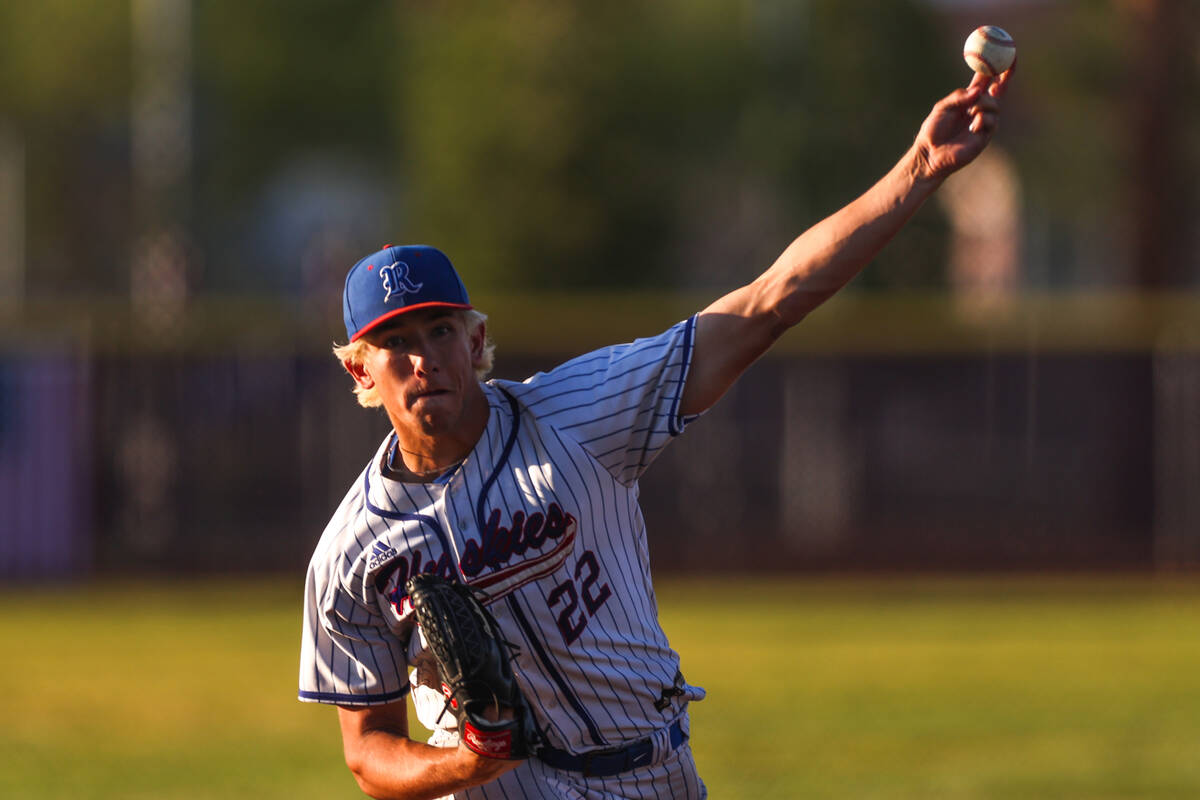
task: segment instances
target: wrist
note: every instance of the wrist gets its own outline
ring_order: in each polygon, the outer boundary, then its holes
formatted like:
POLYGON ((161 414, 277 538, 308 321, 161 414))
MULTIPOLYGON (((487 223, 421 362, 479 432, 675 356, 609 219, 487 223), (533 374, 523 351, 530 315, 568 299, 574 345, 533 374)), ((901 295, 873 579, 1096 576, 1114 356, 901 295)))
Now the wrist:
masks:
POLYGON ((460 742, 457 749, 460 766, 464 771, 464 776, 473 786, 488 782, 519 766, 523 760, 511 760, 495 758, 479 754, 464 743, 460 742))
POLYGON ((906 180, 910 182, 914 190, 919 192, 932 193, 944 182, 946 176, 940 173, 934 166, 933 161, 929 148, 917 140, 909 149, 898 165, 906 180))

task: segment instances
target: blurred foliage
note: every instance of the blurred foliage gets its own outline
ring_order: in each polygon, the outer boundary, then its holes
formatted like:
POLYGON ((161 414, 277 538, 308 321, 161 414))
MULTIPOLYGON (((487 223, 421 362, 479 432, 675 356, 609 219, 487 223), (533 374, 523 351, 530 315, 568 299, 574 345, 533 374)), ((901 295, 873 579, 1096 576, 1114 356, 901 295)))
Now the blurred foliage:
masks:
POLYGON ((118 123, 125 113, 129 84, 128 76, 129 18, 128 3, 121 0, 46 0, 36 3, 0 3, 0 24, 4 45, 0 50, 0 100, 6 113, 33 122, 88 126, 118 123))
POLYGON ((401 148, 410 216, 402 225, 418 239, 444 243, 483 285, 620 286, 695 282, 714 272, 726 286, 732 272, 749 276, 762 269, 795 233, 863 189, 903 151, 928 107, 946 91, 955 53, 943 59, 930 13, 909 3, 893 3, 870 15, 833 0, 805 3, 748 3, 737 0, 676 0, 648 5, 630 0, 600 4, 527 1, 410 8, 402 20, 405 67, 399 76, 401 148), (905 70, 879 68, 904 63, 905 70))
POLYGON ((1046 218, 1056 228, 1061 245, 1051 254, 1058 284, 1085 285, 1195 286, 1200 281, 1199 240, 1195 235, 1200 165, 1200 76, 1200 52, 1194 34, 1200 23, 1200 4, 1192 0, 1154 0, 1138 2, 1089 1, 1049 4, 1033 9, 1012 31, 1020 45, 1016 87, 1001 139, 1018 160, 1031 216, 1046 218), (1147 236, 1164 238, 1162 254, 1139 253, 1136 241, 1147 236), (1162 218, 1148 227, 1144 215, 1162 218))
POLYGON ((123 209, 127 206, 129 177, 127 127, 130 86, 129 60, 130 34, 129 9, 126 0, 47 0, 38 3, 0 2, 0 134, 7 128, 23 143, 27 180, 25 203, 29 226, 26 245, 30 272, 49 285, 88 290, 107 288, 112 275, 123 266, 129 232, 123 209))
MULTIPOLYGON (((309 197, 309 215, 340 207, 374 238, 349 235, 327 254, 328 272, 342 271, 349 251, 389 239, 441 244, 482 289, 725 286, 758 273, 797 232, 862 191, 902 153, 931 104, 968 77, 954 43, 966 12, 923 0, 864 5, 833 0, 663 0, 657 3, 475 0, 467 3, 195 0, 191 5, 193 139, 185 227, 209 264, 194 289, 290 289, 301 270, 291 249, 279 247, 271 209, 309 197), (246 278, 271 257, 278 261, 257 284, 246 278)), ((131 91, 136 73, 130 0, 46 0, 0 4, 0 132, 15 132, 25 151, 28 291, 124 292, 137 225, 130 173, 131 91)), ((1107 244, 1121 229, 1130 184, 1140 180, 1128 116, 1139 89, 1134 67, 1148 50, 1130 31, 1132 5, 1092 0, 996 6, 1021 45, 1021 62, 1000 142, 1017 160, 1031 214, 1056 237, 1107 244)), ((858 284, 925 288, 942 284, 946 227, 936 204, 928 205, 858 284)), ((1179 208, 1194 208, 1198 106, 1180 101, 1175 112, 1185 157, 1179 165, 1179 208)), ((1065 271, 1084 257, 1073 243, 1051 267, 1065 271)), ((1195 44, 1184 43, 1179 57, 1192 64, 1195 44)))
POLYGON ((197 224, 208 233, 208 250, 218 263, 216 276, 237 286, 235 273, 253 264, 256 255, 245 252, 248 237, 252 235, 264 186, 298 159, 327 157, 377 172, 382 180, 392 180, 392 120, 389 105, 396 55, 394 6, 383 2, 347 4, 331 0, 267 0, 251 3, 234 0, 198 0, 195 5, 194 34, 198 132, 196 162, 197 224))
POLYGON ((1027 107, 1021 128, 1025 132, 1018 145, 1026 188, 1047 207, 1082 218, 1105 214, 1119 188, 1120 174, 1116 169, 1102 169, 1098 166, 1119 164, 1122 146, 1121 101, 1128 88, 1128 60, 1132 57, 1127 27, 1116 23, 1117 17, 1110 2, 1065 3, 1056 13, 1063 17, 1053 25, 1030 24, 1013 33, 1021 43, 1016 79, 1037 81, 1031 86, 1016 84, 1027 107), (1062 47, 1061 28, 1071 29, 1070 47, 1062 47))

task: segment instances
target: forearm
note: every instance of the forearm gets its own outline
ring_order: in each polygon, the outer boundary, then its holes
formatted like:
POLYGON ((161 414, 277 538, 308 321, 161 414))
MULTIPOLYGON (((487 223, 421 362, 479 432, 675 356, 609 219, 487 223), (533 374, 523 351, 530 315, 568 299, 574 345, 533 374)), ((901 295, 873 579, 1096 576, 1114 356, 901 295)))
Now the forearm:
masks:
POLYGON ((804 232, 791 243, 764 273, 747 285, 719 299, 702 312, 697 325, 693 363, 681 402, 681 413, 698 413, 712 406, 742 371, 789 329, 844 286, 872 260, 939 186, 941 179, 928 177, 916 145, 881 179, 858 198, 804 232))
POLYGON ((433 747, 387 731, 372 731, 363 735, 346 753, 347 764, 363 792, 376 799, 404 798, 410 800, 441 797, 469 787, 489 782, 519 765, 518 761, 505 761, 480 757, 462 747, 433 747))
POLYGON ((919 149, 915 144, 882 179, 852 202, 805 231, 788 246, 772 266, 755 281, 761 301, 774 309, 773 336, 778 336, 842 288, 860 272, 904 226, 941 183, 941 179, 928 177, 919 149))

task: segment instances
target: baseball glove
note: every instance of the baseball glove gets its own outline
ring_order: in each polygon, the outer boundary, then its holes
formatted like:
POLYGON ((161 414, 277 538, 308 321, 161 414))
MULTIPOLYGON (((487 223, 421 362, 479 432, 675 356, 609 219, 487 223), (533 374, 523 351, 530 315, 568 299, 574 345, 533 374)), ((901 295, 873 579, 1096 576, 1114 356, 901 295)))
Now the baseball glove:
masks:
POLYGON ((438 665, 448 709, 457 718, 461 741, 479 756, 510 760, 527 758, 533 754, 536 732, 529 708, 515 680, 511 667, 509 645, 502 637, 495 621, 468 586, 429 574, 420 574, 409 579, 405 587, 426 642, 438 665))

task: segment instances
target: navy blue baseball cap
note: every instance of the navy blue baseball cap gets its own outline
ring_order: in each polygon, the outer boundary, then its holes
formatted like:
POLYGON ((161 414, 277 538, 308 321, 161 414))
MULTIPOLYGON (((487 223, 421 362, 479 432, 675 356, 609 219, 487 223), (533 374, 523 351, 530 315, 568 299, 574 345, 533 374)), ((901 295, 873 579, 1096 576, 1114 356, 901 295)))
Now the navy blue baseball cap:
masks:
POLYGON ((352 343, 381 323, 400 314, 425 307, 471 308, 466 288, 446 255, 435 248, 422 245, 400 246, 385 245, 382 249, 358 261, 347 274, 343 297, 343 314, 348 337, 352 343))

